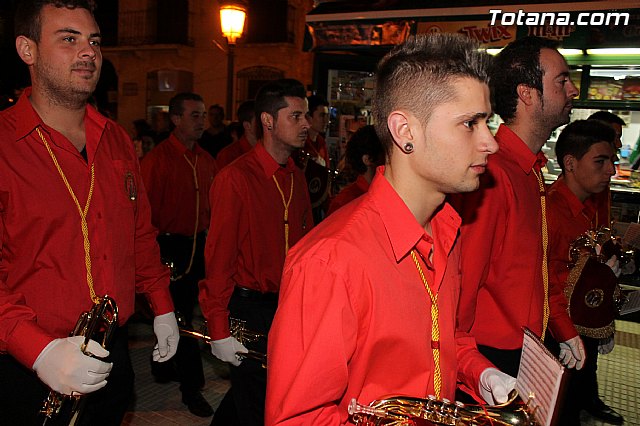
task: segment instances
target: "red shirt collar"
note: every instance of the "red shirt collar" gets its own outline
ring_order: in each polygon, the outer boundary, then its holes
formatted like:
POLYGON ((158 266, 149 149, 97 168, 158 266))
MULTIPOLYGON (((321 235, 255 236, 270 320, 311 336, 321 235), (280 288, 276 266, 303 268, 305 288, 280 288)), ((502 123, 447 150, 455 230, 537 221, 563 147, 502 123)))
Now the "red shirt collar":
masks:
POLYGON ((549 195, 553 195, 553 192, 557 192, 566 202, 572 217, 575 218, 583 214, 591 221, 595 215, 596 207, 590 196, 584 203, 579 200, 566 184, 565 180, 560 176, 552 185, 549 190, 549 195))
POLYGON ((249 152, 253 147, 246 137, 246 135, 243 135, 238 141, 238 143, 243 152, 249 152))
POLYGON ((504 153, 512 153, 507 157, 512 157, 523 171, 529 175, 533 169, 539 170, 547 164, 547 158, 541 150, 537 155, 533 153, 522 139, 509 128, 505 125, 501 124, 495 136, 495 138, 499 145, 499 149, 504 153))
POLYGON ((365 179, 363 175, 359 175, 356 180, 355 184, 358 189, 363 193, 367 193, 370 186, 370 183, 365 179))
MULTIPOLYGON (((407 256, 420 240, 424 238, 428 241, 433 241, 426 233, 422 225, 418 223, 416 219, 403 201, 384 176, 385 165, 377 168, 376 175, 368 191, 373 200, 382 219, 397 262, 407 256)), ((444 247, 444 251, 448 254, 453 246, 462 220, 457 213, 448 203, 444 203, 434 215, 431 221, 433 232, 438 240, 438 245, 444 247)))
POLYGON ((280 170, 284 170, 288 173, 293 173, 295 167, 296 167, 291 157, 287 158, 287 163, 285 167, 283 167, 275 161, 275 159, 269 154, 261 141, 259 141, 255 147, 256 155, 263 170, 266 176, 270 178, 277 172, 280 170))
POLYGON ((181 154, 186 154, 190 156, 201 155, 206 152, 198 143, 195 143, 193 151, 189 150, 175 135, 174 133, 169 134, 168 142, 181 154))
MULTIPOLYGON (((40 126, 49 133, 51 128, 46 126, 33 107, 29 99, 32 92, 32 87, 26 87, 15 106, 16 116, 21 118, 16 124, 16 140, 21 139, 33 132, 36 127, 40 126)), ((86 110, 86 118, 88 121, 86 125, 90 125, 98 130, 100 135, 104 129, 108 120, 94 109, 91 105, 87 105, 86 110)), ((89 137, 87 137, 87 144, 89 144, 89 137)))

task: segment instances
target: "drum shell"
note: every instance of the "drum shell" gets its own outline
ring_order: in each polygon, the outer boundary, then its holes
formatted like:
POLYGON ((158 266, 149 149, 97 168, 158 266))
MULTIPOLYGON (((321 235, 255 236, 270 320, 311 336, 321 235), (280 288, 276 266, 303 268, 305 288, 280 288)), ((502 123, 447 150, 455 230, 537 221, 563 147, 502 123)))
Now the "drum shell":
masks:
POLYGON ((615 332, 614 321, 616 313, 615 302, 617 287, 617 278, 609 266, 596 260, 592 257, 583 254, 570 272, 564 292, 568 302, 568 312, 580 335, 595 338, 605 338, 610 336, 615 332))

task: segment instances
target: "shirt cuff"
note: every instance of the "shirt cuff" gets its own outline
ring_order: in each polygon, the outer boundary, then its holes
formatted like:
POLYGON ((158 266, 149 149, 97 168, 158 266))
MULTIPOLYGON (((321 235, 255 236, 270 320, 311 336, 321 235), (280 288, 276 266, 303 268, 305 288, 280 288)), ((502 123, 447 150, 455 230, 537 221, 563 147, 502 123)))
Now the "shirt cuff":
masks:
POLYGON ((152 310, 156 316, 164 314, 171 312, 174 312, 174 306, 169 289, 170 288, 166 287, 152 292, 147 294, 147 299, 150 305, 152 310))
POLYGON ((43 329, 39 327, 35 321, 22 321, 16 326, 7 342, 7 348, 10 355, 27 368, 31 369, 38 356, 41 352, 55 337, 47 334, 43 329))

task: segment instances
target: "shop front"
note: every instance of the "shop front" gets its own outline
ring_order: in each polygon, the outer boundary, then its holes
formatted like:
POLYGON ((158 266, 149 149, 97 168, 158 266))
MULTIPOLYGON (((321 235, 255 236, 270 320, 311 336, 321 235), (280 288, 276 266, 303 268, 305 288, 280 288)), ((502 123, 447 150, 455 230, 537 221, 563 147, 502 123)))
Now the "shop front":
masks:
MULTIPOLYGON (((571 119, 584 119, 597 110, 608 110, 620 116, 627 124, 623 130, 620 170, 612 185, 612 217, 618 221, 637 222, 640 214, 640 188, 636 188, 628 166, 638 153, 640 134, 640 15, 637 1, 617 1, 613 10, 611 1, 587 1, 556 3, 539 1, 534 4, 508 4, 504 1, 481 5, 477 2, 456 2, 456 7, 449 7, 451 2, 438 1, 430 2, 430 8, 418 9, 410 7, 416 2, 397 0, 359 3, 355 2, 322 2, 307 15, 308 47, 315 51, 314 84, 317 93, 326 96, 331 106, 332 120, 328 134, 336 164, 351 133, 364 124, 371 123, 371 100, 375 86, 374 73, 377 61, 394 46, 414 34, 441 32, 461 33, 477 40, 493 54, 513 40, 529 35, 541 36, 557 40, 571 68, 572 79, 580 91, 571 119)), ((550 159, 546 176, 548 181, 554 180, 559 172, 554 156, 553 147, 559 128, 543 149, 550 159)))

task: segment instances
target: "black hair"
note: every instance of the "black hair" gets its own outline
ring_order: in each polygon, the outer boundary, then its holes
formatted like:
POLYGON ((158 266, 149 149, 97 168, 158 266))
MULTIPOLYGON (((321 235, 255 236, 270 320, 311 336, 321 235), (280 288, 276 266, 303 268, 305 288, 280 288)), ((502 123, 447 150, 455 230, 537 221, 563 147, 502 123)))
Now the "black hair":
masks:
POLYGON ((288 106, 285 97, 296 97, 306 99, 306 91, 304 85, 296 79, 285 78, 269 82, 262 86, 257 93, 255 103, 255 115, 259 122, 257 127, 258 137, 262 137, 263 133, 262 129, 262 125, 260 117, 263 112, 267 113, 273 117, 274 123, 277 119, 277 114, 279 110, 288 106))
POLYGON ((237 114, 237 118, 241 125, 244 122, 251 122, 253 118, 255 118, 255 100, 249 100, 244 102, 238 107, 237 114))
POLYGON ((579 160, 587 153, 591 146, 597 143, 604 142, 610 143, 613 147, 614 140, 616 135, 612 127, 598 120, 577 120, 567 125, 560 134, 556 142, 555 148, 556 158, 563 173, 565 172, 564 159, 567 155, 571 155, 579 160))
POLYGON ((541 66, 540 59, 540 53, 543 48, 556 50, 559 44, 553 40, 532 36, 528 36, 516 40, 506 46, 494 59, 490 71, 490 85, 493 111, 500 116, 505 123, 510 124, 515 117, 518 98, 517 88, 521 84, 536 90, 543 95, 543 77, 544 71, 541 66))
POLYGON ((36 42, 40 42, 41 30, 41 11, 43 7, 50 5, 59 8, 66 8, 71 9, 80 8, 88 10, 93 17, 95 9, 95 4, 94 0, 19 0, 14 19, 14 33, 15 37, 24 36, 36 42))
POLYGON ((373 100, 373 113, 377 133, 389 157, 394 143, 387 125, 388 116, 395 110, 402 108, 409 110, 424 123, 428 121, 433 111, 438 105, 451 99, 457 94, 453 81, 458 78, 470 77, 484 83, 488 82, 488 67, 491 59, 485 52, 480 50, 477 42, 463 35, 447 33, 410 36, 406 42, 396 47, 381 60, 377 67, 376 88, 373 100))
POLYGON ((353 171, 359 175, 367 172, 367 167, 362 160, 363 155, 368 155, 373 163, 377 166, 385 163, 385 150, 376 133, 373 125, 366 125, 356 131, 347 142, 345 155, 347 163, 353 171))
POLYGON ((195 101, 203 102, 204 103, 203 99, 200 95, 190 92, 183 92, 179 93, 172 98, 169 103, 169 116, 174 116, 172 115, 178 116, 182 115, 184 111, 184 101, 190 100, 195 101))
POLYGON ((589 116, 586 120, 597 120, 611 124, 618 124, 625 127, 626 124, 623 119, 616 115, 610 112, 606 111, 597 111, 589 116))
POLYGON ((323 97, 319 95, 312 95, 308 97, 307 96, 308 106, 308 113, 311 117, 315 111, 318 107, 324 106, 328 107, 329 106, 329 102, 323 97))

